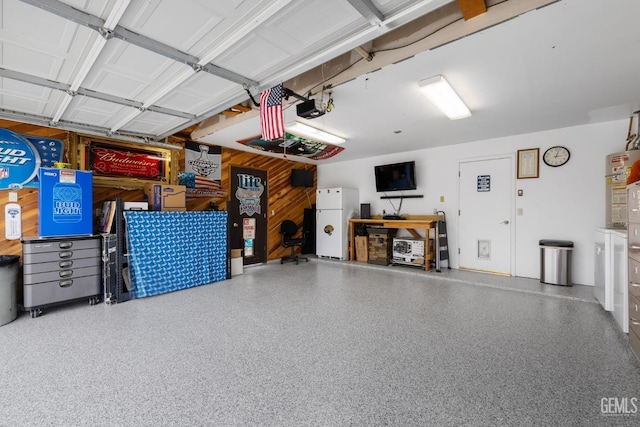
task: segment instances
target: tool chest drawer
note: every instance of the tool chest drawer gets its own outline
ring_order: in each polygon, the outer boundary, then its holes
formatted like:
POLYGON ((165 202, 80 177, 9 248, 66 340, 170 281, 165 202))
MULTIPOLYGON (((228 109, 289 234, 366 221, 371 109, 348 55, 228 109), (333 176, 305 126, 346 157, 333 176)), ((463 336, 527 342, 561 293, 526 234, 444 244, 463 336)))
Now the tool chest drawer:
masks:
POLYGON ((66 250, 59 250, 52 252, 26 253, 23 252, 23 262, 26 264, 31 264, 48 262, 60 260, 72 260, 84 258, 99 258, 100 254, 100 249, 96 248, 96 249, 66 250))
POLYGON ((101 272, 100 266, 98 265, 88 267, 71 269, 63 269, 33 274, 24 274, 24 285, 46 282, 70 278, 76 278, 88 276, 99 276, 101 272))
POLYGON ((53 252, 71 250, 92 249, 100 249, 100 240, 96 238, 86 238, 78 240, 68 239, 42 239, 23 241, 23 254, 32 254, 47 252, 53 252))
POLYGON ((96 262, 96 256, 91 257, 76 259, 63 259, 49 262, 31 263, 26 263, 23 265, 24 275, 28 275, 54 271, 68 269, 74 269, 99 266, 99 263, 96 262))
MULTIPOLYGON (((54 281, 40 283, 29 285, 25 285, 23 289, 24 295, 24 303, 25 309, 32 310, 39 310, 45 307, 56 303, 72 301, 87 297, 94 297, 101 293, 101 284, 99 277, 91 276, 85 277, 61 279, 54 281)), ((90 301, 91 306, 96 302, 90 301)))

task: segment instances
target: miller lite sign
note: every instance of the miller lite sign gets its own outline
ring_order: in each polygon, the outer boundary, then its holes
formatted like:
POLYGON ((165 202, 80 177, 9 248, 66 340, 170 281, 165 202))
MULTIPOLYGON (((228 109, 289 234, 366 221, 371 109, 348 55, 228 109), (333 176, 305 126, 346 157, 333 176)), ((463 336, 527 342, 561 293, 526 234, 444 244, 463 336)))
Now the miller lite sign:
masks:
POLYGON ((238 184, 235 196, 239 202, 239 214, 241 215, 245 214, 251 217, 254 213, 261 214, 260 198, 265 189, 260 177, 247 174, 238 174, 238 184))

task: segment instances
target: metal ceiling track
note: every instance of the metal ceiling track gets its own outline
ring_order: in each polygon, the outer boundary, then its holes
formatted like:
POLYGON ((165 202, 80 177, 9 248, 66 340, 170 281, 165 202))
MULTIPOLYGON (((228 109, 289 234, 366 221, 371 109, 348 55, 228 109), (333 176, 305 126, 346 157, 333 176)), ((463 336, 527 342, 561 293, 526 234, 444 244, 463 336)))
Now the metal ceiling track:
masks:
POLYGON ((44 78, 2 68, 0 68, 0 77, 7 78, 32 84, 39 86, 62 91, 72 96, 80 95, 117 104, 135 108, 141 111, 150 111, 158 113, 191 120, 197 117, 196 115, 155 105, 144 107, 142 103, 121 97, 99 92, 84 88, 80 88, 76 91, 70 90, 70 85, 44 78))
POLYGON ((3 118, 36 125, 51 127, 80 132, 86 134, 126 141, 172 149, 181 149, 181 146, 165 143, 155 140, 155 136, 151 135, 132 132, 126 134, 115 132, 111 132, 109 128, 94 126, 71 121, 61 120, 54 125, 48 117, 8 110, 0 109, 0 114, 3 118))
POLYGON ((232 71, 223 68, 211 63, 200 64, 201 60, 196 57, 186 53, 148 37, 136 33, 118 25, 112 30, 105 27, 105 20, 74 8, 57 0, 20 0, 23 2, 42 9, 56 15, 99 32, 102 36, 108 39, 113 37, 161 55, 178 62, 184 63, 196 71, 203 71, 224 79, 241 85, 246 88, 257 87, 260 83, 232 71))
POLYGON ((352 7, 358 11, 371 25, 375 25, 377 26, 381 25, 385 18, 382 12, 376 8, 371 0, 348 0, 352 7))

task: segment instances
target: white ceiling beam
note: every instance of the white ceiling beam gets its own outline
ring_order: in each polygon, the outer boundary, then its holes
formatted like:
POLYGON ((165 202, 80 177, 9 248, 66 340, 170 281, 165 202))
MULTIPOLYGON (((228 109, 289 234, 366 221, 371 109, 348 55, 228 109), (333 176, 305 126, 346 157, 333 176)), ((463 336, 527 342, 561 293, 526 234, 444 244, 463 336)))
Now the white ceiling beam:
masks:
POLYGON ((125 98, 84 88, 80 88, 76 91, 71 90, 70 85, 44 78, 2 68, 0 68, 0 77, 6 78, 48 88, 59 90, 66 93, 70 99, 74 96, 78 95, 139 109, 152 111, 167 115, 188 119, 193 119, 196 115, 155 105, 149 105, 145 106, 143 103, 125 98))
POLYGON ((295 77, 301 73, 305 72, 314 67, 334 58, 367 42, 413 20, 417 16, 421 16, 433 11, 453 1, 454 0, 426 0, 399 11, 393 14, 388 16, 382 21, 380 26, 370 26, 359 31, 354 34, 350 34, 341 39, 337 40, 328 47, 319 51, 311 52, 306 58, 302 58, 289 66, 275 71, 272 75, 265 79, 261 83, 260 89, 264 89, 272 86, 278 83, 295 77))
POLYGON ((377 9, 371 0, 347 0, 371 25, 379 26, 385 19, 385 18, 381 11, 377 9))
MULTIPOLYGON (((93 43, 86 56, 81 60, 81 64, 76 75, 71 83, 70 88, 71 91, 77 91, 93 67, 97 59, 107 42, 107 38, 98 35, 94 38, 93 43)), ((121 18, 129 4, 131 0, 118 0, 109 14, 105 22, 105 28, 112 30, 121 18)), ((52 120, 54 123, 58 122, 66 111, 72 100, 71 96, 68 95, 63 97, 61 101, 57 107, 52 120)))
POLYGON ((0 109, 0 116, 7 119, 47 127, 51 127, 66 130, 74 131, 86 134, 141 143, 173 149, 181 149, 182 147, 164 143, 158 140, 153 135, 134 132, 122 133, 112 133, 108 128, 84 124, 76 122, 61 120, 54 125, 48 117, 41 116, 32 114, 0 109))
MULTIPOLYGON (((269 5, 256 15, 247 20, 243 25, 235 28, 232 32, 221 35, 220 40, 216 40, 216 45, 203 56, 199 64, 203 65, 213 60, 226 51, 237 42, 250 34, 254 30, 293 1, 294 0, 276 0, 269 5)), ((259 2, 260 5, 266 2, 259 2)))
POLYGON ((211 63, 202 64, 200 59, 158 41, 134 32, 118 25, 111 29, 105 26, 106 22, 100 18, 67 5, 57 0, 20 0, 26 3, 40 8, 56 15, 88 27, 97 31, 106 38, 113 37, 179 62, 186 64, 197 71, 202 70, 221 78, 248 87, 257 86, 258 82, 211 63))

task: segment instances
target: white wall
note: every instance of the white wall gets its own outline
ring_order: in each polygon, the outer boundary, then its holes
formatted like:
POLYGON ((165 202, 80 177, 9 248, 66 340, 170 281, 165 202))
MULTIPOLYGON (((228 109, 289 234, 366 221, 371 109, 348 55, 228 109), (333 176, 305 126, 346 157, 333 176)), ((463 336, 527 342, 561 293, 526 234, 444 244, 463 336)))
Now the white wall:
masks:
MULTIPOLYGON (((558 168, 547 167, 540 159, 540 178, 515 180, 515 188, 525 191, 522 197, 515 196, 514 209, 522 208, 523 215, 515 217, 515 276, 539 278, 539 239, 570 240, 574 242, 572 274, 573 283, 593 286, 594 264, 593 229, 605 226, 605 155, 624 150, 629 121, 624 120, 507 137, 470 143, 322 165, 318 165, 318 188, 347 187, 359 189, 360 203, 371 203, 372 215, 395 211, 389 200, 380 200, 381 193, 376 193, 373 170, 375 165, 415 159, 418 189, 404 194, 423 194, 423 199, 404 199, 401 214, 418 215, 432 214, 434 209, 443 210, 447 215, 451 264, 452 268, 457 268, 458 227, 457 212, 459 204, 458 189, 458 165, 461 160, 509 155, 515 160, 517 149, 540 148, 540 158, 547 148, 557 145, 565 146, 572 152, 568 164, 558 168), (444 196, 444 202, 440 203, 440 196, 444 196)), ((397 207, 400 200, 391 200, 397 207)))

